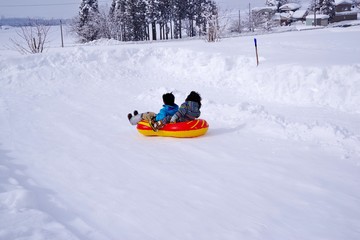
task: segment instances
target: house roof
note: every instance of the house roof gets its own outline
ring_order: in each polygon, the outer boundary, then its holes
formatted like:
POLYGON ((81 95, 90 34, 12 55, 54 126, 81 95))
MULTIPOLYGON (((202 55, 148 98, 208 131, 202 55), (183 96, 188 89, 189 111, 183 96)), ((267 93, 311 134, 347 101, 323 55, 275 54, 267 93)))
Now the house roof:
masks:
POLYGON ((278 8, 274 6, 267 6, 263 7, 255 7, 250 10, 255 11, 270 10, 268 11, 273 10, 274 11, 278 8))
POLYGON ((352 4, 351 0, 335 0, 335 5, 336 5, 345 4, 343 3, 348 4, 352 4))
POLYGON ((308 11, 306 10, 298 10, 296 11, 292 14, 292 18, 296 19, 300 19, 304 18, 308 11))
POLYGON ((289 20, 291 16, 291 14, 287 13, 275 13, 273 17, 271 18, 274 20, 289 20))
POLYGON ((301 8, 301 5, 300 5, 296 3, 290 3, 282 5, 279 9, 281 10, 288 11, 296 11, 296 10, 301 8))

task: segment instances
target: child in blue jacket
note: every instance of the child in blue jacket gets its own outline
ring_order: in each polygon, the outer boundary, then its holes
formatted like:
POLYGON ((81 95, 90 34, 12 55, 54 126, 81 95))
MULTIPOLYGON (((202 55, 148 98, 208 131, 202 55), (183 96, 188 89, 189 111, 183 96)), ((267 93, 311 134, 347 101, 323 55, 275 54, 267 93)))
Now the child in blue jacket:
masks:
POLYGON ((155 131, 157 131, 162 128, 165 124, 171 122, 169 123, 183 122, 190 121, 200 117, 201 111, 200 113, 201 103, 201 97, 198 92, 192 91, 187 97, 184 102, 176 112, 171 116, 173 117, 168 116, 162 120, 160 121, 155 122, 151 122, 150 125, 153 129, 155 131))
POLYGON ((128 114, 128 118, 131 124, 135 125, 142 120, 148 121, 151 127, 152 127, 154 131, 158 129, 155 128, 159 125, 163 125, 162 126, 169 122, 172 116, 177 112, 178 108, 179 108, 177 104, 175 104, 175 96, 171 93, 167 93, 162 96, 164 104, 162 110, 161 108, 158 114, 157 114, 153 112, 138 113, 135 109, 134 113, 134 117, 131 113, 128 114))

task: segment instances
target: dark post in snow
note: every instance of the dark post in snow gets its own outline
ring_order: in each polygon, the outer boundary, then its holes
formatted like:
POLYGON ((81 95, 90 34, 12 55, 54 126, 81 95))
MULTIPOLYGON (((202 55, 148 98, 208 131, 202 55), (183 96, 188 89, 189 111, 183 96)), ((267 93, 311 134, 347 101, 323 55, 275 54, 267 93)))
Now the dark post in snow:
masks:
POLYGON ((259 65, 258 54, 257 45, 257 41, 255 37, 254 39, 255 49, 256 55, 257 67, 259 65))
POLYGON ((316 21, 316 3, 317 5, 316 0, 314 2, 314 24, 315 28, 317 24, 316 21))
POLYGON ((251 18, 251 6, 249 2, 249 29, 250 33, 252 29, 251 18))
POLYGON ((60 21, 60 25, 61 35, 61 47, 64 47, 63 36, 62 23, 61 19, 60 21))
POLYGON ((239 19, 238 32, 241 33, 241 16, 240 13, 241 15, 241 10, 239 10, 239 19))

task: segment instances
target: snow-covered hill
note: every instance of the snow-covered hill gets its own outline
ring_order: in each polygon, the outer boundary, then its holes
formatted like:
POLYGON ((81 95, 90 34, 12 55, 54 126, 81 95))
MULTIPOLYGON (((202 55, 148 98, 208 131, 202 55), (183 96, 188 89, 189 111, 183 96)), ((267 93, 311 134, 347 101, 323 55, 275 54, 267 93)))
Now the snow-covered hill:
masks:
POLYGON ((260 66, 256 66, 253 37, 232 38, 213 43, 195 40, 125 44, 103 40, 84 45, 66 43, 66 48, 58 48, 56 40, 45 54, 22 56, 3 47, 14 30, 0 30, 0 176, 0 239, 63 239, 98 240, 102 239, 151 240, 200 240, 257 239, 356 240, 360 238, 360 47, 360 27, 293 32, 258 36, 260 66), (205 136, 193 139, 145 137, 139 134, 126 118, 127 113, 136 109, 140 111, 158 111, 161 107, 163 93, 172 91, 179 105, 191 90, 197 90, 203 97, 202 117, 209 122, 210 128, 205 136))

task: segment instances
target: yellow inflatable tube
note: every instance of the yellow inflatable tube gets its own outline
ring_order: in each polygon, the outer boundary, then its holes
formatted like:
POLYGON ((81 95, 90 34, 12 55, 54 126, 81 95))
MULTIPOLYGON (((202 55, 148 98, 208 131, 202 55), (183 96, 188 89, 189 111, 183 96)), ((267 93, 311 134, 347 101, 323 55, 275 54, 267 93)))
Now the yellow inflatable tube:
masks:
POLYGON ((158 131, 157 132, 153 131, 148 122, 142 121, 138 123, 137 128, 138 132, 146 136, 161 136, 166 137, 187 138, 191 138, 200 136, 205 135, 207 131, 209 126, 207 122, 205 120, 201 119, 197 119, 190 121, 186 122, 172 123, 166 124, 163 128, 158 131))

